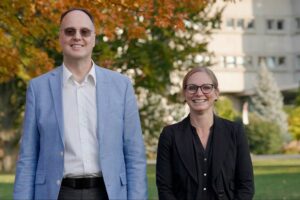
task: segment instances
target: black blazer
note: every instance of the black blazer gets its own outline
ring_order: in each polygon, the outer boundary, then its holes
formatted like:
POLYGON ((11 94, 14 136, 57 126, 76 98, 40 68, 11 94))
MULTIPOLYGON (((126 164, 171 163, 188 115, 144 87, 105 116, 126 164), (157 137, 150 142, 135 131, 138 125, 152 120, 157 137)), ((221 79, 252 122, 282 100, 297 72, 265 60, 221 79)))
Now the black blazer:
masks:
MULTIPOLYGON (((247 141, 242 124, 233 122, 214 116, 214 122, 212 148, 212 174, 211 187, 212 187, 217 199, 230 200, 234 199, 245 200, 252 200, 254 193, 254 186, 253 169, 247 141)), ((197 173, 197 168, 193 146, 193 140, 190 127, 190 121, 189 116, 181 122, 165 127, 162 132, 159 139, 156 170, 156 183, 160 200, 182 200, 186 199, 191 200, 196 198, 198 186, 197 173)))

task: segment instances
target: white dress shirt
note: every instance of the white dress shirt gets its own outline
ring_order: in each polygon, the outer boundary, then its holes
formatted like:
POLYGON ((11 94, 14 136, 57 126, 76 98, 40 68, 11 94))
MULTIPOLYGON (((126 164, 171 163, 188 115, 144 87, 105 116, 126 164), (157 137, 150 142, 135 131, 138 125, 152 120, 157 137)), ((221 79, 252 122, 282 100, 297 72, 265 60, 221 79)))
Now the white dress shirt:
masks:
POLYGON ((64 130, 64 141, 65 145, 64 160, 64 177, 88 177, 99 176, 101 172, 99 157, 99 144, 97 136, 97 124, 96 126, 97 118, 96 93, 96 81, 95 68, 94 64, 82 83, 76 82, 72 74, 64 64, 63 67, 63 108, 64 130))

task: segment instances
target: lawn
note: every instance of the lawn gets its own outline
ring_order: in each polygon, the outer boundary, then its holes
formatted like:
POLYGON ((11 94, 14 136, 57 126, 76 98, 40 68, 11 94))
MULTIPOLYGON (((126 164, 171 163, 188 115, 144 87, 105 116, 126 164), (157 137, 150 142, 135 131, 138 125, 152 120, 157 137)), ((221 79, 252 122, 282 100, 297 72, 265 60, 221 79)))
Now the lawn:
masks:
MULTIPOLYGON (((300 199, 300 159, 286 160, 279 160, 269 160, 265 161, 261 160, 254 161, 255 187, 256 189, 255 200, 296 200, 300 199)), ((12 199, 12 195, 14 175, 6 174, 4 175, 0 175, 0 200, 7 200, 12 199)), ((155 165, 149 165, 148 168, 149 195, 149 199, 157 199, 157 193, 155 183, 155 165)))

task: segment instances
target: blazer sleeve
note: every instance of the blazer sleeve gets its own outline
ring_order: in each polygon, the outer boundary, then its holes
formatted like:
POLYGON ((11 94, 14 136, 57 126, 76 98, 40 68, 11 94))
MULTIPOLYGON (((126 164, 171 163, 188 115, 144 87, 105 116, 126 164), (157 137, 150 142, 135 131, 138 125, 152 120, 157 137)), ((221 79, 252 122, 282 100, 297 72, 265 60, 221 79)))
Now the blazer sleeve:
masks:
POLYGON ((237 141, 237 156, 235 180, 235 199, 244 200, 250 200, 253 198, 254 194, 254 183, 253 168, 251 159, 250 154, 249 147, 244 129, 242 124, 240 122, 237 129, 238 140, 237 141))
POLYGON ((21 144, 20 151, 17 163, 15 180, 14 187, 14 199, 34 199, 34 190, 35 174, 37 162, 39 151, 39 136, 36 119, 35 101, 35 97, 32 83, 31 81, 27 90, 25 114, 23 127, 23 131, 21 139, 21 144))
POLYGON ((172 161, 172 139, 166 130, 166 128, 164 128, 161 134, 160 134, 157 153, 156 174, 156 182, 158 191, 159 199, 162 200, 176 200, 176 198, 173 193, 173 191, 172 164, 171 159, 172 161))
POLYGON ((124 123, 124 154, 126 166, 127 187, 127 191, 128 199, 140 199, 140 200, 148 198, 147 189, 147 180, 146 169, 147 165, 146 160, 144 143, 141 128, 139 114, 135 96, 134 91, 129 79, 127 81, 127 89, 125 98, 124 123))

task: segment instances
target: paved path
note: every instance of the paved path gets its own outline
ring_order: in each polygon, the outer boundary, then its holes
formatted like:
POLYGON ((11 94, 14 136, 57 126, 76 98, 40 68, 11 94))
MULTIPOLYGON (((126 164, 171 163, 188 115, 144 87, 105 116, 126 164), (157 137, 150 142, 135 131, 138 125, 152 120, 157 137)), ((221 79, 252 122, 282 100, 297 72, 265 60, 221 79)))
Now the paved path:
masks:
MULTIPOLYGON (((290 159, 300 159, 300 154, 276 154, 274 155, 252 155, 252 160, 264 160, 281 159, 285 160, 290 159)), ((156 164, 156 160, 147 160, 147 164, 156 164)))
POLYGON ((274 155, 252 155, 252 159, 255 160, 261 160, 276 159, 300 159, 300 154, 278 154, 274 155))

